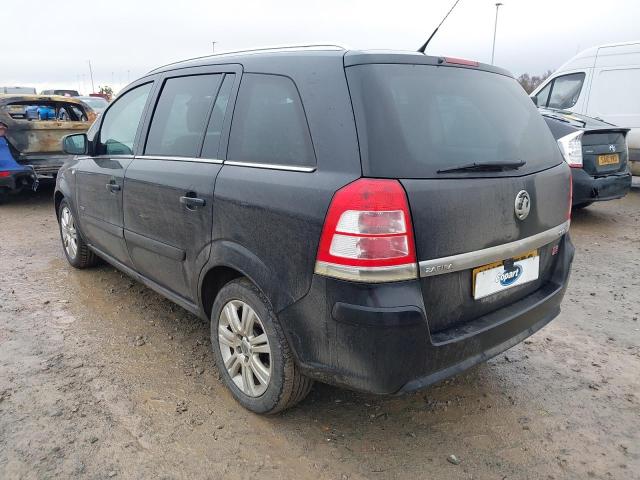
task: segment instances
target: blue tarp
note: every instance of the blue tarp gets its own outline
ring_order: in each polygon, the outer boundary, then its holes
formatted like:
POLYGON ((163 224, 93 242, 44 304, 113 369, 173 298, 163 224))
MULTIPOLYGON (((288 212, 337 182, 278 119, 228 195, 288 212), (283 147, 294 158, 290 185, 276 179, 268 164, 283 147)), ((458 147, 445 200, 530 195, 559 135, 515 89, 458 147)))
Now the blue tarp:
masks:
POLYGON ((23 166, 17 163, 13 157, 5 137, 0 137, 0 171, 30 171, 30 169, 23 166))

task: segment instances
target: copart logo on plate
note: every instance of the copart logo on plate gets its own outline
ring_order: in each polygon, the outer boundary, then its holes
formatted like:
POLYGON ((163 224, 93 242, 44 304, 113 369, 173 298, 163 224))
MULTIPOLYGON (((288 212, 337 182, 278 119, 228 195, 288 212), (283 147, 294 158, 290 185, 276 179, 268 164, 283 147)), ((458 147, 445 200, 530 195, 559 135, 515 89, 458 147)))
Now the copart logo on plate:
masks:
POLYGON ((512 270, 502 272, 497 275, 497 281, 503 286, 507 286, 511 285, 517 281, 522 274, 523 270, 520 265, 515 265, 512 270))

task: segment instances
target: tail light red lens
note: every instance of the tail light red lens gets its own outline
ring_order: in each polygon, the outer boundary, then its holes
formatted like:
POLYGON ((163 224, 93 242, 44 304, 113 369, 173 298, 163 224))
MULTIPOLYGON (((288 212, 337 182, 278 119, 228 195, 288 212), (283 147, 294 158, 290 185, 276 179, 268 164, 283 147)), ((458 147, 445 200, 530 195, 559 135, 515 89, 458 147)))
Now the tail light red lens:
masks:
POLYGON ((8 177, 10 174, 10 172, 8 171, 0 171, 0 178, 3 177, 8 177))
POLYGON ((469 66, 478 67, 479 63, 476 61, 458 58, 452 57, 444 57, 445 62, 451 64, 455 64, 469 66))
POLYGON ((417 278, 417 269, 414 238, 407 198, 403 188, 398 181, 382 179, 359 179, 336 192, 327 214, 319 246, 315 271, 319 274, 349 280, 369 282, 380 282, 404 280, 417 278))

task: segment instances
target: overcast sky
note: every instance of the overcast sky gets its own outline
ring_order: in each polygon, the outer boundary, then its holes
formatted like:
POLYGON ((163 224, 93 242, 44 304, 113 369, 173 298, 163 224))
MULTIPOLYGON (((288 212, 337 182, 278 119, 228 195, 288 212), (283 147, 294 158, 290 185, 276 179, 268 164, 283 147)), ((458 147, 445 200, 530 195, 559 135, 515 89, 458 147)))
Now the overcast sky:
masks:
MULTIPOLYGON (((142 0, 2 0, 0 85, 74 88, 88 94, 91 89, 88 60, 92 63, 95 86, 109 84, 116 90, 155 67, 169 62, 211 53, 213 40, 217 52, 267 45, 333 43, 361 49, 418 49, 451 6, 453 0, 394 1, 358 0, 277 0, 266 2, 243 0, 214 1, 180 0, 169 2, 142 0)), ((581 1, 577 0, 501 0, 494 62, 517 75, 524 72, 536 74, 557 67, 580 50, 600 44, 640 39, 640 0, 581 1)), ((495 13, 495 0, 461 0, 427 49, 427 53, 490 61, 495 13)))

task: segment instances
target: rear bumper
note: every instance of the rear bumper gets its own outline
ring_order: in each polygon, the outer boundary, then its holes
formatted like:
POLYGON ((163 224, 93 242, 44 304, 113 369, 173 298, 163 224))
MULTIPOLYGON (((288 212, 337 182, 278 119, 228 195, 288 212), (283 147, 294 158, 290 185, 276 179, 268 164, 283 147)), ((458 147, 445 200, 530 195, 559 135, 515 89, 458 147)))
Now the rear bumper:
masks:
POLYGON ((8 176, 4 177, 0 177, 0 188, 7 189, 13 191, 18 191, 26 187, 30 187, 33 183, 33 173, 29 170, 17 170, 11 172, 8 176))
POLYGON ((27 155, 21 155, 18 161, 19 164, 31 166, 39 178, 54 178, 64 163, 71 158, 69 155, 57 154, 29 154, 27 155))
POLYGON ((632 175, 628 172, 607 175, 602 177, 594 177, 590 175, 582 169, 573 169, 573 206, 598 201, 605 201, 624 197, 631 188, 632 175))
POLYGON ((547 324, 560 312, 560 303, 564 295, 574 254, 574 248, 567 234, 562 240, 551 280, 534 293, 512 304, 460 326, 431 335, 428 323, 429 311, 425 313, 419 281, 412 281, 370 285, 342 281, 314 275, 311 288, 307 296, 278 314, 301 368, 306 375, 324 382, 372 393, 385 394, 405 393, 422 388, 486 360, 515 345, 547 324))

